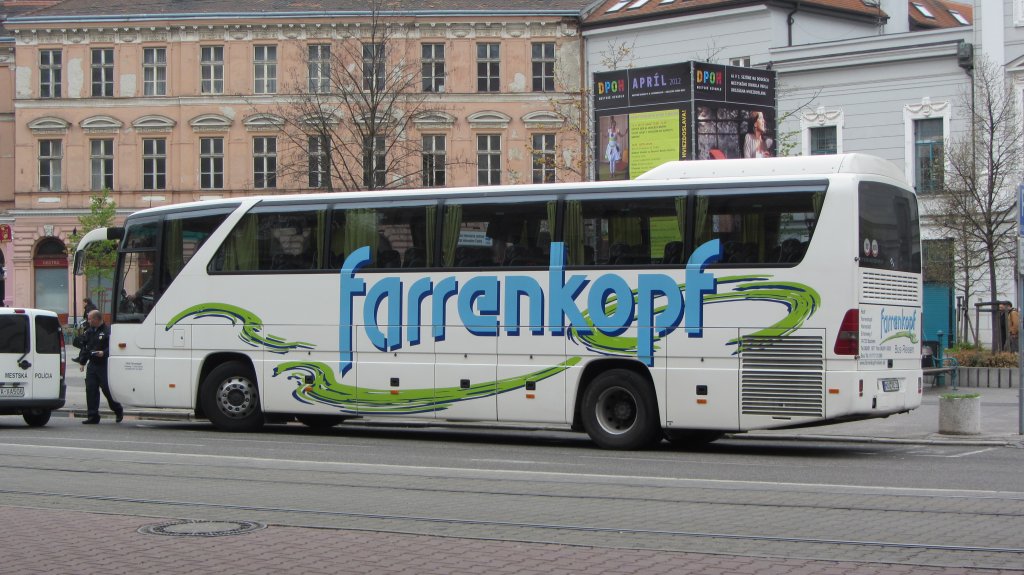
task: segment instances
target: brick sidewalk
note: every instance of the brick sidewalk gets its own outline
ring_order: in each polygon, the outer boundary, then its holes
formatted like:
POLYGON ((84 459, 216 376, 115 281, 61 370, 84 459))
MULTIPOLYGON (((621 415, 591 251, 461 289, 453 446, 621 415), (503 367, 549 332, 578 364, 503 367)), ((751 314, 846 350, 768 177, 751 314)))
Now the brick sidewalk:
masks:
MULTIPOLYGON (((0 558, 0 572, 6 575, 63 573, 72 575, 189 573, 194 574, 355 574, 436 575, 477 574, 500 575, 631 574, 737 574, 762 575, 854 574, 858 575, 921 574, 947 575, 969 573, 970 570, 899 565, 781 559, 640 550, 606 549, 549 544, 490 541, 377 532, 271 526, 266 529, 241 535, 218 537, 173 537, 137 533, 138 527, 167 521, 163 519, 71 511, 0 506, 0 530, 3 552, 0 558)), ((979 570, 988 575, 1021 573, 1017 570, 979 570)))

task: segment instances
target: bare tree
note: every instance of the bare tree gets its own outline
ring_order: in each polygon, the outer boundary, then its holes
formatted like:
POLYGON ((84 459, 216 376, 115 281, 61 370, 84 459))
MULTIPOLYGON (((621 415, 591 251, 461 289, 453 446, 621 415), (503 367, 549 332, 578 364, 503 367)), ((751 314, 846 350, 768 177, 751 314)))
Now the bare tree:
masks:
POLYGON ((431 181, 434 157, 445 162, 445 154, 425 156, 414 121, 444 112, 440 99, 431 92, 443 90, 443 74, 429 88, 421 78, 420 61, 417 42, 406 42, 407 24, 386 0, 369 0, 367 21, 346 28, 351 34, 341 40, 307 45, 301 67, 293 69, 290 88, 271 111, 284 122, 280 129, 285 141, 281 151, 284 161, 278 163, 278 174, 314 187, 334 191, 395 188, 445 183, 431 181))
MULTIPOLYGON (((541 170, 548 178, 544 181, 587 181, 592 179, 591 165, 595 155, 595 134, 591 109, 593 92, 587 82, 581 83, 579 67, 567 65, 563 62, 556 67, 554 78, 556 92, 549 99, 549 105, 558 117, 561 123, 557 131, 561 144, 554 153, 528 142, 527 149, 532 159, 533 171, 541 170)), ((629 42, 609 42, 606 48, 597 54, 604 69, 613 70, 633 67, 635 44, 635 39, 629 42)))
MULTIPOLYGON (((958 264, 963 265, 964 296, 970 297, 971 269, 981 269, 985 273, 977 275, 987 279, 990 301, 995 302, 998 297, 999 263, 1014 260, 1016 244, 1014 225, 1016 209, 1015 185, 1020 181, 1022 156, 1021 139, 1024 135, 1013 96, 1000 67, 981 56, 976 59, 972 80, 973 92, 964 94, 959 102, 971 124, 964 134, 948 141, 944 166, 935 166, 936 170, 944 169, 941 193, 935 205, 937 223, 957 244, 958 264)), ((993 311, 993 341, 997 346, 1000 341, 996 311, 993 311)))

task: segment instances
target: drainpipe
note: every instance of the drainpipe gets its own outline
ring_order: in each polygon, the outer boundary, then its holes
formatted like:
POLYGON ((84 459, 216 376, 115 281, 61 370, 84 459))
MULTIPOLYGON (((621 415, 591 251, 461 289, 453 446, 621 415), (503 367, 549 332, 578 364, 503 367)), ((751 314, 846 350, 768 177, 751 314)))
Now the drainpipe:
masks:
POLYGON ((787 46, 793 46, 793 33, 792 27, 795 22, 794 15, 799 11, 800 5, 800 0, 797 0, 792 11, 787 14, 787 26, 788 42, 787 46))

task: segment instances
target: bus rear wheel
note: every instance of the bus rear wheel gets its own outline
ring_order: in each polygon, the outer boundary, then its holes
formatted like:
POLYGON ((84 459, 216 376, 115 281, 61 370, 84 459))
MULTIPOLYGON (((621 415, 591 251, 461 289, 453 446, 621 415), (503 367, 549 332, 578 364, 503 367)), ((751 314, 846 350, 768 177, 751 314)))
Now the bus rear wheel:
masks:
POLYGON ((23 418, 29 427, 41 427, 47 424, 51 416, 51 410, 47 409, 31 409, 23 412, 23 418))
POLYGON ((212 370, 203 383, 200 395, 200 401, 205 414, 214 426, 224 431, 251 431, 260 428, 264 423, 255 376, 250 367, 240 362, 235 361, 225 363, 212 370))
POLYGON ((628 369, 611 369, 597 376, 587 388, 583 396, 581 417, 584 429, 598 446, 607 449, 632 450, 648 447, 661 439, 661 428, 659 424, 657 406, 648 382, 638 374, 628 369))

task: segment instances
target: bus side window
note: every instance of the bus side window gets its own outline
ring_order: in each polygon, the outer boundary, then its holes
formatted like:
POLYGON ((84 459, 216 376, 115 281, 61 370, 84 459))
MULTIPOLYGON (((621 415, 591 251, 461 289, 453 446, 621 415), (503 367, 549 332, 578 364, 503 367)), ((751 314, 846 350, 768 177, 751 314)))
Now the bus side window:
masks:
POLYGON ((478 203, 474 202, 446 204, 442 234, 442 266, 450 268, 524 267, 541 267, 547 265, 550 257, 551 230, 550 219, 555 212, 555 201, 543 199, 528 200, 478 203))
POLYGON ((226 238, 211 263, 211 270, 227 272, 312 270, 322 267, 322 252, 326 230, 326 207, 282 204, 259 206, 244 216, 226 238))
POLYGON ((777 192, 752 192, 745 190, 724 190, 697 193, 695 215, 695 246, 717 238, 721 242, 722 258, 716 265, 730 266, 753 265, 794 265, 802 261, 813 233, 824 197, 824 192, 781 190, 777 192))
POLYGON ((662 196, 645 197, 635 193, 627 199, 594 198, 566 201, 563 239, 566 245, 568 266, 641 266, 655 264, 679 264, 683 262, 686 196, 662 196))
POLYGON ((365 265, 365 269, 422 268, 431 266, 433 239, 427 237, 436 213, 436 206, 418 203, 413 205, 393 205, 377 207, 358 207, 339 204, 332 209, 328 254, 330 269, 340 269, 348 256, 360 248, 369 247, 369 262, 365 265))

